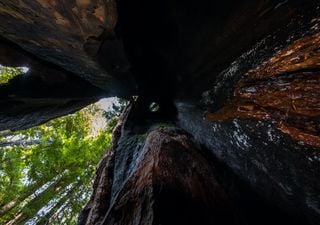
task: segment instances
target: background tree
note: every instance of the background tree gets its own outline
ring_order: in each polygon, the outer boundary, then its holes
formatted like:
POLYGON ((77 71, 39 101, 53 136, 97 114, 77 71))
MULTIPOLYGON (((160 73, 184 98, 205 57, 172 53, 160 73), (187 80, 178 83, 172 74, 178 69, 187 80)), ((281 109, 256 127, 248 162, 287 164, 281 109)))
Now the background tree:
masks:
POLYGON ((10 225, 15 224, 76 224, 78 214, 86 203, 91 193, 91 188, 96 166, 103 153, 111 141, 111 132, 117 118, 116 111, 113 117, 109 118, 111 122, 108 122, 101 127, 93 122, 98 118, 103 118, 106 113, 96 105, 92 105, 74 114, 63 117, 50 121, 46 124, 23 131, 17 132, 4 131, 0 135, 0 224, 10 225))

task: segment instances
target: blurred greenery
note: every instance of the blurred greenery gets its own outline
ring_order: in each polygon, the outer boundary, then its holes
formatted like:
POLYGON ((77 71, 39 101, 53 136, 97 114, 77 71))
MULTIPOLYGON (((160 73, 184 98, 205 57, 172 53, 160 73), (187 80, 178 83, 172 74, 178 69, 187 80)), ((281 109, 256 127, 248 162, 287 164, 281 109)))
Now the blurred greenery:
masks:
POLYGON ((6 131, 0 132, 0 224, 8 225, 23 224, 65 224, 69 225, 76 224, 78 215, 90 197, 96 166, 103 153, 111 143, 111 132, 119 116, 119 112, 108 113, 113 117, 108 118, 106 125, 98 128, 94 122, 97 118, 105 118, 107 113, 102 110, 96 105, 92 105, 74 114, 55 119, 47 123, 27 130, 16 132, 6 131))
POLYGON ((0 84, 4 84, 8 83, 11 79, 18 75, 25 73, 27 69, 22 67, 16 67, 18 68, 10 67, 5 67, 0 65, 0 84))

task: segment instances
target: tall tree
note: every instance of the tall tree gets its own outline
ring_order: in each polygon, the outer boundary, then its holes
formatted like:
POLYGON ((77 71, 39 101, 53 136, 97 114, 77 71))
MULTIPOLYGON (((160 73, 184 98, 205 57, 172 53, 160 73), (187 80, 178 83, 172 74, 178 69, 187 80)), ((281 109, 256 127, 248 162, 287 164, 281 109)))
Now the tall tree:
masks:
POLYGON ((111 130, 114 123, 108 123, 104 126, 97 126, 94 122, 98 116, 103 118, 103 111, 94 104, 76 113, 53 120, 43 125, 19 132, 7 132, 2 135, 0 139, 0 190, 0 224, 14 225, 15 224, 47 224, 50 220, 50 224, 76 224, 77 216, 81 209, 87 201, 91 191, 91 186, 95 171, 95 167, 105 149, 108 147, 111 141, 111 130))

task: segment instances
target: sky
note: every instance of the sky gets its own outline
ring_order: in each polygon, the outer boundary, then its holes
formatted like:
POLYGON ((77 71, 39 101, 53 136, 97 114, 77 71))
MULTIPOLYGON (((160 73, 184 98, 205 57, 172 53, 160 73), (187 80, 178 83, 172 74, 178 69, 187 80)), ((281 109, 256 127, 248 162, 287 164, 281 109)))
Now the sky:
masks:
POLYGON ((98 101, 97 104, 102 109, 106 111, 108 111, 112 109, 112 104, 114 103, 115 105, 118 101, 118 98, 116 97, 112 97, 108 98, 104 98, 98 101))
MULTIPOLYGON (((91 131, 93 136, 97 135, 100 131, 100 130, 105 128, 106 127, 108 122, 105 117, 101 115, 102 116, 97 116, 92 122, 92 131, 91 131)), ((115 104, 117 105, 118 102, 118 98, 116 97, 113 97, 109 98, 104 98, 100 100, 95 104, 102 109, 106 111, 108 111, 112 110, 112 105, 115 104)))

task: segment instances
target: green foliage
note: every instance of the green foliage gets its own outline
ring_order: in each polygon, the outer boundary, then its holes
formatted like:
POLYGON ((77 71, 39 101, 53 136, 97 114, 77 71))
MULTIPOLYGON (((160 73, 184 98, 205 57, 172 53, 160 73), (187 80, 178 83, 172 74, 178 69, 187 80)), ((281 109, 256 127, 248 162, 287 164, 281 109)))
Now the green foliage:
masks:
POLYGON ((0 65, 0 84, 5 84, 9 82, 10 80, 16 76, 25 73, 24 68, 18 67, 17 68, 11 67, 5 67, 0 65))
POLYGON ((111 136, 112 124, 110 123, 105 127, 99 128, 98 132, 93 132, 92 122, 98 117, 102 117, 103 111, 98 108, 94 104, 74 114, 63 117, 50 121, 46 124, 23 131, 12 133, 0 133, 0 178, 0 224, 65 224, 69 225, 76 224, 78 214, 88 200, 90 194, 96 166, 103 153, 111 143, 111 136), (1 143, 10 139, 12 144, 9 146, 1 147, 1 143))

